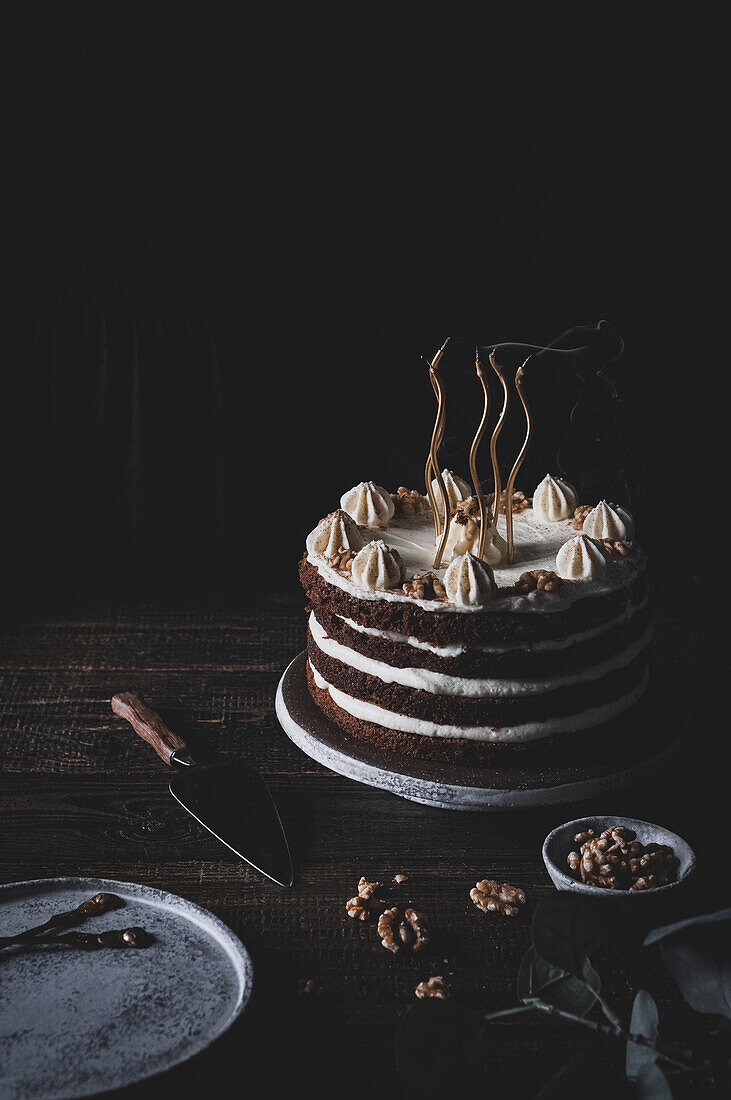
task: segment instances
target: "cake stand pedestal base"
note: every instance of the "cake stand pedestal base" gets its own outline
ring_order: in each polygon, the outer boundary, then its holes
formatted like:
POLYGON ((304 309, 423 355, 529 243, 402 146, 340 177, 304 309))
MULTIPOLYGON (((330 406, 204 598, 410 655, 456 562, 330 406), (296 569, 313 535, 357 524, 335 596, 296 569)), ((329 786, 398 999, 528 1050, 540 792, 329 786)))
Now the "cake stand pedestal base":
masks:
POLYGON ((280 680, 276 695, 276 714, 285 733, 304 753, 330 770, 361 783, 387 790, 401 797, 438 808, 474 811, 500 811, 565 804, 620 790, 664 767, 680 747, 687 724, 687 705, 667 673, 654 667, 647 691, 633 710, 578 737, 567 735, 548 746, 529 746, 524 752, 508 751, 509 760, 477 767, 403 756, 348 735, 319 710, 309 693, 306 678, 307 657, 304 651, 291 662, 280 680))

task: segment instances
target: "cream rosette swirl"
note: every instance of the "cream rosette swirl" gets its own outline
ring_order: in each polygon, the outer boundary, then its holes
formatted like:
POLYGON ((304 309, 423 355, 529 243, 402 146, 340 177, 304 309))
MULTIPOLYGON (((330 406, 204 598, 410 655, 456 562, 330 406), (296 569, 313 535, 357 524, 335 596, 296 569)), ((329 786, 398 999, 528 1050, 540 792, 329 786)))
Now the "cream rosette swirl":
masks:
POLYGON ((336 554, 341 550, 351 549, 357 551, 364 547, 365 543, 356 524, 346 511, 338 509, 324 518, 310 534, 306 541, 308 553, 326 558, 336 554))
POLYGON ((466 607, 482 607, 495 596, 497 589, 492 568, 471 553, 467 553, 454 558, 447 569, 443 581, 448 599, 457 606, 466 607))
POLYGON ((633 538, 635 525, 633 518, 629 512, 620 506, 602 500, 585 518, 582 529, 584 533, 595 539, 607 539, 623 541, 628 541, 633 538))
POLYGON ((387 527, 394 514, 395 508, 391 495, 383 488, 372 481, 364 481, 350 489, 341 497, 340 504, 342 509, 349 514, 356 523, 363 526, 383 528, 387 527))
POLYGON ((560 478, 554 478, 548 473, 537 487, 533 495, 532 503, 534 511, 539 519, 549 522, 556 522, 571 518, 577 505, 577 495, 575 489, 567 482, 560 478))
MULTIPOLYGON (((458 502, 469 498, 473 493, 471 485, 466 481, 448 469, 441 472, 445 488, 450 512, 454 511, 458 502)), ((439 508, 443 508, 442 494, 438 481, 435 477, 430 484, 439 508)))
POLYGON ((607 557, 600 543, 596 540, 581 533, 565 543, 559 550, 556 557, 556 571, 562 579, 583 582, 600 580, 606 571, 607 563, 607 557))
POLYGON ((366 590, 391 589, 395 588, 405 580, 405 571, 402 559, 397 551, 387 546, 385 542, 379 539, 366 544, 352 560, 351 575, 353 584, 366 590))

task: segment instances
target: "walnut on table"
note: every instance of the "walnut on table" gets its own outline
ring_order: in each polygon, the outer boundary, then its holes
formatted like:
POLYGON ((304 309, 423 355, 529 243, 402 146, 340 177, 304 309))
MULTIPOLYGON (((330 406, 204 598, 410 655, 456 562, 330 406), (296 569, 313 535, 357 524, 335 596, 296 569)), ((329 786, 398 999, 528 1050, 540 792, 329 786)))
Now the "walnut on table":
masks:
POLYGON ((524 572, 519 577, 514 587, 517 594, 524 595, 533 591, 540 592, 551 592, 559 590, 563 583, 561 578, 554 571, 538 569, 524 572))
POLYGON ((415 953, 425 949, 429 945, 430 939, 424 915, 413 908, 406 908, 403 914, 399 907, 395 906, 384 911, 379 918, 377 929, 383 947, 395 954, 408 947, 415 953))
POLYGON ((378 899, 381 888, 380 882, 369 882, 362 876, 359 881, 357 894, 346 902, 346 911, 349 917, 362 920, 368 919, 371 913, 371 902, 378 899))
POLYGON ((370 903, 366 900, 357 895, 347 901, 345 906, 347 914, 350 918, 365 920, 369 918, 370 914, 370 903))
POLYGON ((422 574, 416 574, 402 585, 402 590, 404 594, 413 598, 423 600, 446 600, 446 590, 442 582, 432 571, 422 574))
POLYGON ((526 896, 523 890, 505 883, 500 884, 493 880, 486 879, 477 882, 475 887, 470 892, 470 897, 474 904, 484 912, 498 912, 506 916, 514 917, 519 913, 519 906, 525 905, 526 896))
POLYGON ((422 981, 415 988, 415 996, 420 999, 430 998, 447 999, 449 996, 449 991, 442 976, 434 976, 422 981))
POLYGON ((586 884, 608 889, 637 891, 654 888, 666 884, 675 878, 677 861, 672 849, 666 845, 652 843, 645 845, 638 841, 634 830, 616 825, 605 830, 598 836, 591 830, 575 834, 574 842, 579 848, 570 852, 566 860, 572 874, 586 884))
POLYGON ((572 522, 574 529, 581 531, 583 528, 584 521, 588 515, 593 509, 594 505, 579 505, 574 510, 574 514, 572 522))

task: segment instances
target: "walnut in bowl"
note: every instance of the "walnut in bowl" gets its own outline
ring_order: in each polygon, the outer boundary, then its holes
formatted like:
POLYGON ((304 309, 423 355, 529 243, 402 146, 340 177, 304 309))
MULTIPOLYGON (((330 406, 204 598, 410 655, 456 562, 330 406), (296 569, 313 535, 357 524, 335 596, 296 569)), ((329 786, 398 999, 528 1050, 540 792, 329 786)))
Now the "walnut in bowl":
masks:
POLYGON ((557 889, 574 891, 585 895, 614 901, 653 897, 666 894, 679 886, 692 874, 696 863, 694 852, 685 840, 661 826, 637 819, 609 816, 578 819, 564 823, 550 832, 544 842, 542 852, 546 868, 557 889))

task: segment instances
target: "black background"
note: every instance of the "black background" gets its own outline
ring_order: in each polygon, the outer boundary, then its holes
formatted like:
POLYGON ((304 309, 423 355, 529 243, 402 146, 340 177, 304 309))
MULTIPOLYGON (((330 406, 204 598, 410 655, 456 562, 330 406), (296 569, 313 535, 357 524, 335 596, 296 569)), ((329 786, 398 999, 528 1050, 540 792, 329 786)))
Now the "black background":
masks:
MULTIPOLYGON (((526 6, 510 31, 456 14, 428 26, 421 10, 400 26, 393 10, 270 10, 268 23, 250 9, 209 3, 188 14, 177 4, 26 4, 3 24, 2 238, 0 242, 0 481, 3 602, 72 601, 78 590, 95 585, 292 586, 307 531, 358 480, 419 487, 435 409, 423 362, 451 334, 456 341, 444 368, 452 399, 445 459, 461 472, 477 412, 471 346, 505 341, 548 342, 569 327, 609 319, 627 343, 616 370, 623 433, 603 453, 609 487, 626 480, 641 539, 674 594, 726 604, 725 543, 715 517, 726 509, 725 181, 721 179, 726 125, 711 46, 719 31, 684 17, 675 27, 668 12, 647 28, 601 9, 602 22, 539 23, 526 6)), ((544 438, 566 434, 567 395, 545 385, 534 412, 544 438)), ((527 466, 518 486, 530 493, 546 471, 527 466)), ((711 804, 705 772, 696 796, 711 804)))
MULTIPOLYGON (((610 320, 627 344, 614 373, 621 397, 622 449, 607 455, 608 485, 620 468, 630 471, 627 503, 637 512, 642 540, 662 562, 723 485, 723 286, 715 268, 722 249, 713 66, 695 52, 689 29, 681 78, 668 28, 586 28, 575 44, 530 27, 520 48, 484 38, 476 25, 445 29, 440 52, 394 27, 319 26, 311 22, 240 26, 224 7, 183 15, 179 10, 82 5, 30 9, 6 34, 2 403, 5 591, 65 590, 89 584, 293 584, 304 535, 349 486, 363 479, 419 486, 435 409, 423 362, 449 334, 456 339, 447 370, 453 391, 445 461, 461 470, 477 412, 471 346, 506 341, 548 342, 570 326, 610 320)), ((534 417, 560 437, 565 430, 566 395, 549 389, 534 417)), ((530 493, 545 471, 526 467, 524 490, 530 493)), ((703 560, 688 557, 682 568, 703 571, 703 560)))

